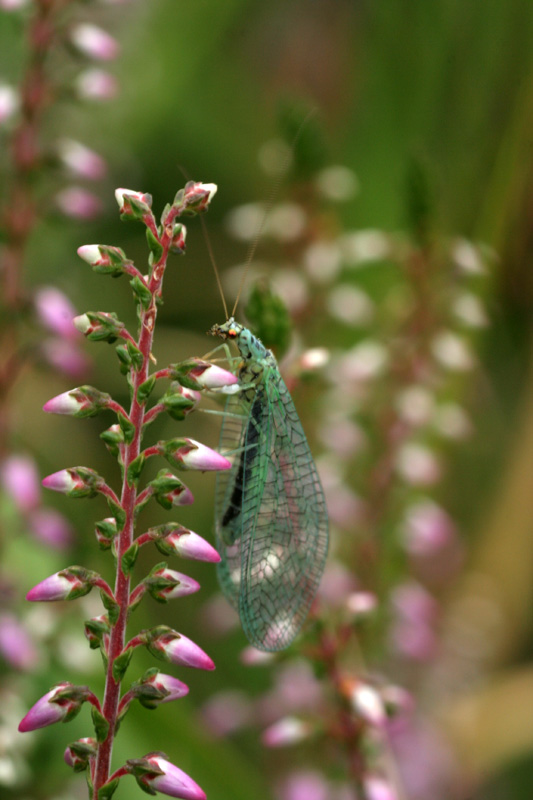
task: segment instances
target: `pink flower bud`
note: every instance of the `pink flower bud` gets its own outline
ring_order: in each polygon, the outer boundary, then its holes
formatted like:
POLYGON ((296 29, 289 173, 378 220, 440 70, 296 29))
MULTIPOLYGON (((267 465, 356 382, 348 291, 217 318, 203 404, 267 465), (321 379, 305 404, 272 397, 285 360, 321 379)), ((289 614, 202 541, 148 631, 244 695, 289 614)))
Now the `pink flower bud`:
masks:
POLYGON ((101 410, 106 408, 111 400, 110 396, 97 390, 90 386, 82 386, 61 394, 47 401, 43 407, 43 410, 48 413, 81 417, 93 416, 101 410))
POLYGON ((100 180, 105 177, 107 170, 106 164, 103 158, 98 154, 75 140, 67 139, 63 139, 59 141, 57 146, 59 157, 65 166, 66 166, 73 176, 83 178, 90 180, 100 180))
POLYGON ((15 90, 11 87, 2 83, 0 86, 0 126, 11 119, 19 108, 19 99, 15 90))
POLYGON ((13 614, 3 612, 0 616, 0 654, 7 663, 15 669, 26 671, 37 665, 38 654, 32 639, 23 626, 22 622, 16 618, 13 614))
POLYGON ((210 183, 204 183, 189 181, 186 186, 184 191, 183 202, 187 209, 197 212, 205 211, 208 207, 218 188, 216 184, 210 183))
POLYGON ((44 358, 52 367, 68 376, 72 378, 79 378, 84 376, 88 371, 90 366, 90 362, 88 358, 73 341, 56 338, 49 338, 41 344, 41 351, 44 358))
POLYGON ((298 743, 309 737, 312 731, 310 724, 294 716, 287 716, 267 728, 263 733, 261 738, 264 745, 268 747, 282 747, 298 743))
POLYGON ((189 373, 196 381, 200 386, 209 389, 221 388, 227 386, 233 385, 238 383, 238 377, 232 373, 213 364, 205 362, 196 368, 193 368, 189 373))
POLYGON ((176 632, 172 631, 169 633, 164 633, 150 643, 149 647, 160 656, 173 663, 208 670, 215 670, 215 665, 211 658, 197 645, 186 637, 176 632))
POLYGON ((64 760, 67 765, 76 771, 80 771, 86 768, 89 763, 90 758, 96 755, 97 749, 97 740, 91 737, 84 737, 72 743, 64 750, 64 760))
POLYGON ((185 226, 181 223, 177 223, 174 228, 172 240, 170 248, 172 252, 176 254, 180 254, 184 253, 185 249, 187 230, 185 226))
POLYGON ((78 25, 71 31, 71 40, 77 49, 86 56, 93 59, 107 61, 112 60, 117 57, 119 49, 117 41, 105 31, 97 26, 87 23, 78 25))
POLYGON ((172 532, 157 542, 158 547, 167 554, 173 553, 184 558, 216 563, 220 562, 220 556, 216 550, 204 539, 194 532, 184 528, 172 532))
POLYGON ((47 602, 60 600, 73 599, 89 592, 92 587, 92 583, 87 578, 83 569, 74 567, 65 569, 50 576, 42 581, 31 589, 26 595, 26 599, 31 602, 47 602))
MULTIPOLYGON (((280 796, 280 800, 332 800, 333 797, 331 789, 323 775, 317 771, 310 770, 292 772, 283 783, 280 796)), ((335 793, 335 800, 355 800, 355 795, 350 794, 346 795, 340 793, 335 793)))
POLYGON ((52 688, 49 692, 39 699, 21 721, 18 728, 20 732, 29 732, 64 720, 68 715, 72 715, 78 710, 85 698, 83 692, 69 682, 63 682, 52 688))
POLYGON ((29 0, 0 0, 0 9, 7 11, 15 11, 20 9, 28 5, 29 0))
POLYGON ((143 679, 141 683, 141 688, 146 686, 154 688, 163 697, 158 697, 156 703, 165 703, 173 701, 187 695, 189 691, 189 687, 181 681, 173 676, 157 671, 145 680, 143 679))
POLYGON ((119 188, 115 190, 115 197, 120 210, 121 217, 140 218, 145 214, 151 214, 152 197, 149 194, 123 188, 119 188))
POLYGON ((192 469, 204 471, 221 470, 230 469, 232 465, 230 461, 217 452, 206 446, 192 439, 182 438, 159 443, 158 445, 160 452, 172 465, 185 470, 192 469))
POLYGON ((399 800, 398 795, 391 784, 386 779, 376 775, 369 775, 363 780, 367 800, 399 800))
POLYGON ((185 800, 205 800, 206 796, 202 789, 184 772, 166 759, 165 753, 148 753, 143 759, 134 759, 128 760, 127 765, 141 787, 146 787, 152 793, 158 792, 172 797, 181 798, 185 800), (134 769, 139 765, 139 773, 134 769), (148 771, 151 765, 153 772, 148 771))
POLYGON ((59 550, 63 550, 70 545, 73 539, 73 533, 69 522, 62 514, 50 508, 41 508, 31 513, 28 519, 28 524, 36 538, 48 545, 59 550))
POLYGON ((42 485, 46 488, 65 494, 77 497, 93 495, 97 486, 102 480, 95 471, 84 467, 78 467, 76 468, 63 469, 47 476, 42 480, 42 485))
POLYGON ((174 599, 197 592, 201 588, 199 583, 193 579, 183 574, 165 567, 162 567, 149 575, 144 583, 154 598, 163 601, 174 599))
POLYGON ((273 652, 265 651, 261 651, 251 646, 247 646, 241 651, 240 658, 241 663, 247 666, 260 666, 272 663, 276 657, 273 652))
POLYGON ((58 208, 67 217, 80 220, 91 220, 97 217, 102 211, 102 203, 99 197, 82 187, 72 186, 61 191, 57 194, 55 200, 58 208))
POLYGON ((76 311, 67 296, 59 290, 51 286, 47 286, 37 290, 34 296, 34 303, 37 314, 42 325, 49 330, 63 337, 70 338, 76 338, 77 334, 72 321, 76 313, 76 311))
POLYGON ((236 690, 228 690, 212 696, 204 705, 202 709, 202 718, 213 734, 219 737, 225 737, 237 731, 252 722, 255 712, 249 697, 245 692, 236 690))
POLYGON ((75 88, 80 99, 85 100, 105 101, 114 98, 118 92, 118 84, 116 78, 112 75, 100 69, 88 69, 79 74, 76 80, 75 88))
POLYGON ((352 706, 359 717, 369 725, 376 728, 383 728, 387 720, 387 716, 385 710, 381 697, 374 687, 360 681, 356 681, 351 694, 351 700, 352 706))
POLYGON ((24 513, 33 510, 39 505, 40 497, 39 477, 36 465, 33 459, 27 456, 17 455, 11 455, 2 463, 0 470, 0 482, 7 493, 13 500, 18 509, 24 513))

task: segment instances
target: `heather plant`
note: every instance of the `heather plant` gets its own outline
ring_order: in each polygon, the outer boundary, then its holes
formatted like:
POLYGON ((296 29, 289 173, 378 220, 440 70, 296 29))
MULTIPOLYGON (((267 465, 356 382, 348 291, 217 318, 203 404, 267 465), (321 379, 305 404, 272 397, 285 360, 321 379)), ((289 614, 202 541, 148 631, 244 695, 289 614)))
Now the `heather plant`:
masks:
POLYGON ((141 448, 146 429, 160 414, 167 413, 175 420, 182 420, 198 406, 202 390, 235 384, 235 375, 202 359, 192 359, 150 372, 158 305, 163 297, 163 281, 169 255, 184 253, 186 230, 180 218, 204 212, 216 190, 215 185, 189 182, 164 209, 159 225, 152 212, 150 195, 118 189, 116 193, 122 220, 135 219, 145 226, 150 253, 148 273, 144 276, 120 248, 103 245, 80 246, 78 253, 98 274, 129 277, 137 309, 138 331, 135 337, 114 313, 106 311, 88 312, 74 319, 76 326, 91 341, 118 343, 115 350, 130 390, 131 405, 127 411, 108 394, 85 384, 51 399, 44 407, 46 412, 84 418, 110 410, 118 420, 100 436, 119 464, 123 484, 118 495, 104 478, 86 465, 62 470, 44 478, 43 486, 74 498, 105 497, 112 515, 94 525, 98 544, 113 556, 116 572, 113 588, 100 574, 81 566, 72 566, 44 579, 27 594, 28 601, 45 602, 79 598, 98 587, 105 612, 84 624, 89 647, 100 648, 107 677, 102 701, 87 687, 64 681, 55 686, 31 708, 18 727, 23 733, 73 718, 86 701, 91 705, 94 734, 69 745, 64 760, 77 771, 87 769, 90 798, 110 798, 122 777, 131 774, 148 793, 161 792, 173 797, 205 798, 200 787, 161 752, 133 758, 110 774, 111 756, 115 734, 134 699, 150 708, 183 696, 189 690, 180 680, 151 668, 125 692, 122 687, 135 648, 146 647, 154 657, 175 664, 209 670, 214 669, 213 661, 195 642, 162 624, 126 639, 127 620, 147 592, 162 603, 195 592, 200 588, 198 582, 160 562, 132 589, 132 572, 140 548, 152 542, 164 554, 218 562, 218 553, 199 536, 175 522, 138 532, 137 515, 152 500, 169 509, 192 503, 192 493, 176 474, 164 468, 141 489, 139 484, 146 460, 162 456, 176 471, 229 469, 230 463, 224 456, 189 438, 176 438, 141 448), (170 387, 155 404, 148 405, 153 388, 163 379, 171 379, 170 387))

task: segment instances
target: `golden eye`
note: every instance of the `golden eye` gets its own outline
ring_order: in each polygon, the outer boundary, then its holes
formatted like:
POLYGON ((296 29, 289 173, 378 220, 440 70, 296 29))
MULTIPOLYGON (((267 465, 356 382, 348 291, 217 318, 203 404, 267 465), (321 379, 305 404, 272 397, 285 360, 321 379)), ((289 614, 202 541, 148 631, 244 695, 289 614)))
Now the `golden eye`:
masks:
POLYGON ((237 334, 237 331, 233 329, 230 329, 227 334, 229 338, 236 338, 237 334))

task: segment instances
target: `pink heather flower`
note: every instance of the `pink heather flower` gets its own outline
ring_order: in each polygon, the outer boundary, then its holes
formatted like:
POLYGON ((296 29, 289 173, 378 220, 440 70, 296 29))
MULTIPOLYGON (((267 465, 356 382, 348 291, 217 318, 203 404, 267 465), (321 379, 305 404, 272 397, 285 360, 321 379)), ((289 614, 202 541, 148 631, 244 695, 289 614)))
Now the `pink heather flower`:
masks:
POLYGON ((375 728, 383 728, 387 720, 387 717, 381 696, 374 687, 357 680, 351 694, 351 700, 352 706, 359 717, 364 720, 367 724, 375 728))
POLYGON ((64 549, 70 545, 73 539, 73 534, 71 526, 67 519, 60 513, 50 508, 41 508, 31 513, 28 519, 28 523, 31 530, 35 537, 44 543, 52 547, 60 550, 64 549))
POLYGON ((7 494, 11 496, 17 507, 23 513, 31 511, 39 505, 40 499, 40 493, 39 476, 35 462, 30 456, 13 455, 6 458, 0 468, 0 481, 7 494))
POLYGON ((74 389, 63 393, 52 398, 45 403, 43 407, 44 412, 65 415, 74 415, 83 408, 84 404, 83 401, 76 396, 76 389, 74 389))
POLYGON ((196 592, 201 588, 199 583, 190 577, 174 570, 169 569, 165 567, 151 573, 146 582, 149 587, 152 583, 150 590, 152 595, 159 599, 164 600, 176 599, 196 592), (165 582, 168 581, 174 585, 163 586, 159 586, 157 579, 160 579, 165 582))
POLYGON ((97 60, 108 61, 116 58, 119 51, 119 46, 116 40, 104 30, 94 25, 85 23, 75 26, 71 32, 71 40, 78 50, 86 56, 97 60))
POLYGON ((265 651, 261 651, 251 646, 247 646, 241 651, 240 658, 241 663, 247 666, 259 666, 272 663, 275 658, 275 654, 273 652, 265 651))
POLYGON ((74 219, 83 220, 91 220, 98 216, 102 210, 102 203, 99 197, 82 187, 73 186, 60 191, 55 198, 58 209, 66 216, 74 219))
POLYGON ((168 660, 173 663, 207 670, 211 670, 215 669, 215 665, 211 658, 197 645, 185 636, 177 633, 171 634, 164 634, 154 641, 151 646, 158 651, 168 660))
POLYGON ((448 514, 440 507, 431 500, 423 500, 411 506, 407 511, 404 527, 404 542, 409 553, 422 556, 429 555, 441 550, 455 538, 456 533, 454 524, 448 514))
POLYGON ((130 203, 129 205, 128 196, 132 197, 135 202, 141 206, 145 207, 147 212, 151 209, 152 199, 149 194, 125 188, 117 188, 115 191, 115 198, 119 207, 121 214, 132 215, 132 209, 130 203))
POLYGON ((67 494, 74 490, 78 490, 85 487, 85 482, 70 469, 64 469, 46 476, 42 481, 42 485, 46 488, 62 493, 67 494))
POLYGON ((0 9, 7 11, 13 11, 18 10, 28 5, 28 0, 0 0, 0 9))
POLYGON ((139 783, 155 791, 172 797, 181 798, 185 800, 205 800, 206 796, 202 789, 183 771, 167 760, 165 754, 159 753, 149 753, 141 761, 153 766, 155 774, 145 773, 144 768, 140 776, 136 778, 139 783))
POLYGON ((380 776, 372 775, 368 775, 363 781, 367 800, 399 800, 398 795, 393 787, 389 782, 380 776))
POLYGON ((317 771, 307 770, 292 773, 284 782, 281 788, 281 800, 331 800, 331 790, 323 775, 317 771))
POLYGON ((437 643, 434 627, 436 622, 437 606, 435 599, 419 584, 412 582, 397 586, 392 593, 392 600, 396 616, 390 632, 391 641, 395 649, 405 657, 420 662, 425 662, 432 659, 435 655, 437 643))
POLYGON ((177 465, 182 469, 192 469, 204 471, 212 471, 230 469, 232 465, 230 461, 216 451, 192 439, 184 438, 161 443, 161 451, 173 464, 177 465))
POLYGON ((27 671, 36 665, 38 656, 37 651, 30 636, 23 626, 22 622, 8 612, 0 614, 0 654, 6 662, 16 669, 24 671, 27 671))
POLYGON ((185 188, 184 201, 187 206, 197 212, 206 210, 217 191, 218 188, 216 184, 211 183, 189 182, 185 188))
POLYGON ((344 604, 347 594, 355 591, 356 587, 356 582, 352 573, 342 564, 338 561, 330 559, 327 565, 319 587, 319 597, 333 607, 340 607, 344 604))
POLYGON ((87 69, 78 75, 76 82, 76 88, 78 96, 83 100, 88 100, 103 101, 112 99, 118 94, 118 83, 115 77, 109 73, 99 69, 87 69))
POLYGON ((187 695, 189 691, 189 687, 184 683, 173 676, 158 672, 142 683, 152 685, 160 691, 169 693, 163 699, 158 701, 160 703, 165 703, 173 701, 187 695))
POLYGON ((84 586, 84 582, 72 575, 66 575, 65 570, 54 574, 48 577, 32 588, 26 595, 26 599, 31 602, 46 602, 69 599, 72 592, 84 586))
POLYGON ((312 731, 310 724, 294 716, 287 716, 267 728, 263 733, 261 738, 264 745, 268 747, 282 747, 298 743, 308 738, 312 731))
POLYGON ((432 486, 441 478, 441 468, 438 459, 432 450, 428 447, 417 442, 406 442, 398 451, 396 463, 396 469, 404 481, 410 485, 417 486, 432 486))
POLYGON ((192 531, 185 529, 174 533, 170 533, 164 540, 165 544, 172 548, 176 555, 186 558, 214 563, 220 562, 220 555, 207 541, 192 531))
POLYGON ((201 366, 192 369, 189 373, 197 382, 200 386, 209 389, 215 389, 233 385, 238 383, 238 377, 232 373, 213 364, 209 364, 207 367, 201 366))
POLYGON ((353 614, 356 619, 367 617, 375 611, 378 605, 377 597, 373 593, 364 591, 357 591, 349 594, 346 598, 346 607, 351 614, 353 614))
POLYGON ((68 682, 63 682, 54 687, 42 697, 36 703, 25 716, 20 723, 18 729, 21 732, 27 732, 39 729, 63 720, 71 710, 75 701, 59 698, 57 702, 53 701, 63 689, 73 685, 68 682))
POLYGON ((191 505, 194 501, 194 496, 188 487, 182 484, 180 486, 162 495, 165 500, 173 506, 191 505))
POLYGON ((215 736, 224 737, 242 728, 251 722, 253 718, 253 708, 249 697, 245 692, 236 690, 229 690, 212 696, 204 705, 201 712, 203 720, 215 736))
POLYGON ((0 126, 11 119, 19 108, 19 98, 15 90, 7 84, 0 83, 0 126))
POLYGON ((74 769, 86 768, 90 754, 91 755, 95 755, 97 750, 97 740, 91 737, 83 737, 67 747, 64 752, 64 760, 67 765, 68 766, 74 769), (76 745, 85 752, 83 757, 75 747, 76 745))
POLYGON ((35 307, 39 320, 44 327, 60 336, 68 338, 77 338, 77 333, 72 321, 77 312, 66 295, 55 287, 47 286, 41 288, 35 293, 34 298, 35 307))
POLYGON ((63 163, 74 176, 91 180, 99 180, 105 177, 107 170, 106 163, 100 155, 75 140, 67 139, 61 139, 57 145, 59 157, 63 163))
POLYGON ((41 352, 46 361, 54 368, 68 376, 74 378, 79 378, 84 376, 88 371, 90 366, 90 362, 88 358, 77 345, 72 341, 56 338, 50 338, 41 343, 41 352))

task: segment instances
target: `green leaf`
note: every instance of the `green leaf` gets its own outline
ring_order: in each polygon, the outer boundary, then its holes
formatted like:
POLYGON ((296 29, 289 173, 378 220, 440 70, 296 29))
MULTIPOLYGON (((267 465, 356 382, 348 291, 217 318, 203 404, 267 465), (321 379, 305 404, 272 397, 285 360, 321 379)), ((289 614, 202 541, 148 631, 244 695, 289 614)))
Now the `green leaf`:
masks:
POLYGON ((282 357, 287 350, 290 343, 291 329, 291 322, 288 310, 279 296, 273 293, 269 286, 262 282, 256 282, 253 287, 245 311, 246 316, 249 320, 255 333, 268 348, 274 350, 278 358, 282 357))
POLYGON ((91 706, 91 714, 97 741, 101 743, 106 740, 109 730, 109 724, 103 715, 95 706, 91 706))
POLYGON ((126 444, 131 444, 135 436, 135 427, 133 423, 126 417, 122 414, 118 413, 118 422, 122 431, 124 435, 124 440, 126 444))
POLYGON ((146 401, 151 393, 156 383, 156 379, 154 375, 150 377, 138 387, 137 394, 137 400, 139 404, 143 405, 146 401))
POLYGON ((152 294, 142 279, 135 275, 130 281, 130 285, 134 295, 144 310, 148 309, 152 300, 152 294))
POLYGON ((110 799, 118 787, 119 783, 119 777, 102 786, 98 792, 98 800, 110 800, 110 799))
POLYGON ((145 457, 143 453, 140 453, 130 464, 127 470, 127 482, 130 487, 136 485, 138 481, 144 465, 145 461, 145 457))
POLYGON ((120 682, 123 678, 126 672, 130 662, 133 654, 133 650, 131 649, 125 651, 115 658, 112 669, 113 677, 116 682, 120 682))
POLYGON ((124 554, 121 561, 121 565, 122 571, 126 576, 130 574, 136 562, 138 555, 139 547, 135 542, 124 554))
POLYGON ((105 592, 101 590, 100 592, 102 603, 104 607, 108 613, 109 619, 111 625, 115 625, 118 620, 119 615, 120 611, 120 606, 110 597, 105 592))
POLYGON ((158 261, 163 253, 163 248, 161 244, 158 239, 154 236, 153 232, 147 227, 146 234, 147 242, 150 250, 153 255, 155 261, 158 261))

